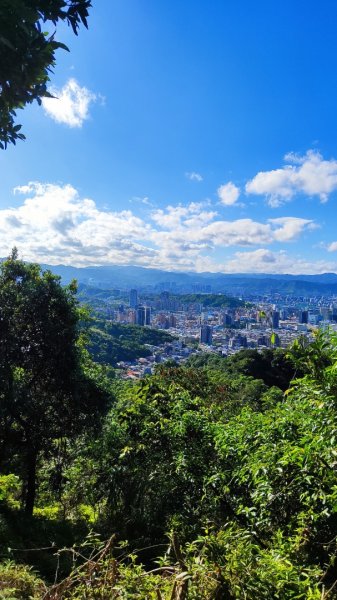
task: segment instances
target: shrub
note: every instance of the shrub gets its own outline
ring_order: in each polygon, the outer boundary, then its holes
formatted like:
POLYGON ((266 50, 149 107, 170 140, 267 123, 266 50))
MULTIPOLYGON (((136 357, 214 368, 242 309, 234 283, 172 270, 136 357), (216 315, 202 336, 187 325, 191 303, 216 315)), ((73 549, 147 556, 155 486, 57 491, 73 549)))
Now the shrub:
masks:
POLYGON ((8 560, 7 562, 0 564, 0 595, 3 600, 36 600, 40 599, 46 590, 45 585, 29 567, 23 565, 15 564, 8 560))

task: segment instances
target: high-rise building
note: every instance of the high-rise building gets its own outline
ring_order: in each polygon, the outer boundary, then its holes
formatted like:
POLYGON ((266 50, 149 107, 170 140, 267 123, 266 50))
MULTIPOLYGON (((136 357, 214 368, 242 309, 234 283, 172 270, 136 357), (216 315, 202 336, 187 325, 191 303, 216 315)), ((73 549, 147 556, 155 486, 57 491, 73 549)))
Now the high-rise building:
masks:
POLYGON ((274 329, 278 329, 279 327, 279 322, 280 314, 278 311, 274 310, 273 310, 271 314, 272 328, 274 329))
POLYGON ((148 327, 151 323, 151 308, 149 307, 145 307, 145 325, 148 325, 148 327))
POLYGON ((208 345, 212 345, 212 335, 213 331, 211 326, 203 324, 200 328, 200 343, 203 343, 208 345))
POLYGON ((169 323, 169 327, 174 328, 176 328, 177 324, 177 320, 175 316, 172 313, 168 318, 169 323))
POLYGON ((306 310, 302 311, 301 311, 299 315, 299 323, 304 324, 308 324, 309 316, 308 311, 306 310))
POLYGON ((151 311, 150 307, 139 306, 136 311, 136 324, 141 326, 150 325, 151 321, 151 311))
POLYGON ((129 298, 130 308, 136 308, 136 307, 138 303, 138 291, 135 289, 131 289, 130 292, 129 298))
POLYGON ((232 316, 226 313, 222 316, 222 322, 225 327, 230 327, 232 323, 232 316))
POLYGON ((161 309, 164 310, 169 310, 170 308, 170 295, 168 291, 165 291, 160 294, 160 301, 161 309))
POLYGON ((230 338, 228 343, 229 347, 233 349, 237 349, 243 347, 243 348, 247 348, 247 344, 248 345, 246 336, 239 334, 237 334, 230 338))
POLYGON ((140 306, 140 307, 137 308, 136 313, 136 324, 139 325, 144 326, 145 324, 145 307, 140 306))

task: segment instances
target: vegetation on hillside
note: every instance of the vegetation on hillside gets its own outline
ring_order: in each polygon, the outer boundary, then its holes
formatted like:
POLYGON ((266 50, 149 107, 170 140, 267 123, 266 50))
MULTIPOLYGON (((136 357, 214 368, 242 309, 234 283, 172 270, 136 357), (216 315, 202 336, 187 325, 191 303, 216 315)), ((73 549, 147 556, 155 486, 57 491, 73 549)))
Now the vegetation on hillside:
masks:
POLYGON ((200 304, 206 308, 229 308, 233 309, 242 307, 247 305, 247 303, 235 297, 223 294, 205 294, 198 293, 194 294, 183 294, 175 297, 176 299, 183 303, 192 304, 200 304))
POLYGON ((170 334, 147 327, 132 325, 123 325, 116 323, 108 322, 101 319, 95 319, 89 331, 89 335, 88 348, 91 355, 96 362, 115 367, 119 361, 133 361, 138 358, 148 356, 152 353, 147 345, 158 346, 166 342, 172 342, 174 338, 170 334))
POLYGON ((60 289, 58 279, 32 265, 24 266, 14 256, 1 267, 0 288, 1 312, 1 440, 5 451, 0 454, 0 540, 2 560, 0 567, 0 592, 4 598, 70 600, 123 598, 165 600, 268 599, 331 600, 337 597, 337 447, 337 335, 321 332, 309 346, 301 340, 285 353, 278 350, 260 353, 242 353, 221 362, 215 359, 185 367, 159 366, 155 374, 133 385, 110 378, 108 369, 94 363, 84 349, 74 289, 60 289), (26 459, 29 442, 22 427, 34 407, 33 441, 48 417, 50 421, 49 437, 45 432, 37 460, 36 496, 33 515, 23 512, 26 500, 26 459), (84 395, 67 396, 63 386, 72 372, 84 395), (96 407, 104 400, 98 421, 81 403, 87 392, 96 407), (32 368, 36 361, 42 367, 35 374, 40 384, 31 388, 32 368), (64 347, 72 358, 67 366, 61 337, 69 328, 69 336, 64 335, 64 347), (61 305, 63 310, 51 321, 38 315, 55 315, 61 305), (61 369, 53 371, 58 351, 61 369), (51 356, 44 350, 50 341, 51 356), (64 431, 59 427, 64 414, 64 431), (75 321, 69 326, 69 314, 75 321), (56 405, 53 394, 61 401, 56 405))
POLYGON ((187 361, 187 365, 196 368, 206 368, 227 373, 235 378, 240 374, 262 380, 268 387, 276 386, 284 391, 288 389, 292 380, 296 377, 303 375, 303 368, 298 364, 295 365, 288 355, 287 351, 283 349, 264 349, 260 350, 254 349, 242 349, 236 353, 227 357, 211 353, 205 353, 192 355, 187 361))

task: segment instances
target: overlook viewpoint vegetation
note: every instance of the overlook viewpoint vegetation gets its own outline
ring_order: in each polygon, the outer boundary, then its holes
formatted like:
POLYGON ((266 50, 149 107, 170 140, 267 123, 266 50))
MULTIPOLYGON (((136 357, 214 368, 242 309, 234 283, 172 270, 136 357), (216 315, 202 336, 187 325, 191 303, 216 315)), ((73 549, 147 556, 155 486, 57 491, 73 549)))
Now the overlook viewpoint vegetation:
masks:
POLYGON ((0 600, 337 600, 337 279, 336 196, 337 192, 336 127, 337 2, 143 2, 75 0, 0 0, 0 148, 2 193, 0 199, 0 257, 18 243, 24 262, 15 247, 7 259, 0 258, 0 600))
POLYGON ((132 598, 167 599, 336 599, 337 501, 336 442, 337 420, 337 338, 329 333, 320 333, 309 346, 298 340, 290 350, 242 351, 229 359, 213 356, 192 358, 184 367, 158 365, 155 374, 133 384, 115 379, 113 369, 100 358, 99 345, 104 355, 104 336, 95 338, 95 354, 90 356, 90 319, 76 299, 76 285, 62 287, 57 277, 35 265, 19 261, 15 252, 0 268, 0 401, 0 544, 1 548, 0 587, 1 598, 89 599, 132 598))

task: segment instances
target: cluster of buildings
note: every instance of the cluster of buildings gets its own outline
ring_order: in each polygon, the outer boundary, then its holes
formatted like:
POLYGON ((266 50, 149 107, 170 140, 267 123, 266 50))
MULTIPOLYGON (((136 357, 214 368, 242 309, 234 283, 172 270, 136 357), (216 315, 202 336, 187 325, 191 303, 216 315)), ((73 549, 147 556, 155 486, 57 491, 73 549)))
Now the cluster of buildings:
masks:
POLYGON ((144 326, 151 326, 151 307, 139 304, 138 297, 138 291, 135 289, 131 289, 129 296, 129 306, 125 306, 123 303, 119 305, 116 310, 110 310, 109 318, 119 323, 126 324, 130 324, 144 326))
POLYGON ((147 357, 142 357, 133 362, 119 362, 117 366, 121 371, 121 379, 139 379, 148 374, 152 374, 156 365, 169 361, 173 361, 175 363, 183 363, 194 351, 191 347, 186 345, 180 340, 173 339, 171 343, 165 343, 160 346, 147 345, 152 354, 147 357))
POLYGON ((131 289, 129 295, 129 301, 117 306, 110 317, 120 323, 136 324, 169 331, 176 339, 172 344, 165 344, 160 347, 151 347, 151 357, 140 359, 133 365, 120 365, 128 377, 139 377, 152 371, 155 364, 171 359, 179 363, 185 361, 190 354, 201 351, 214 352, 224 355, 229 355, 245 348, 269 348, 286 347, 298 337, 305 336, 310 340, 316 327, 337 329, 337 298, 300 299, 296 302, 293 298, 279 298, 278 303, 273 304, 265 300, 256 304, 248 304, 233 308, 206 308, 199 302, 184 300, 165 291, 143 302, 139 303, 139 295, 137 289, 131 289))

